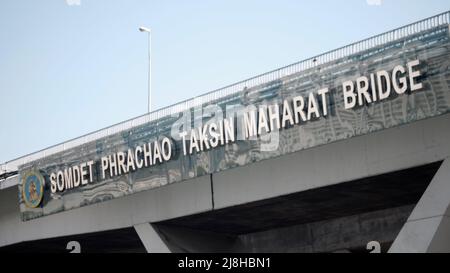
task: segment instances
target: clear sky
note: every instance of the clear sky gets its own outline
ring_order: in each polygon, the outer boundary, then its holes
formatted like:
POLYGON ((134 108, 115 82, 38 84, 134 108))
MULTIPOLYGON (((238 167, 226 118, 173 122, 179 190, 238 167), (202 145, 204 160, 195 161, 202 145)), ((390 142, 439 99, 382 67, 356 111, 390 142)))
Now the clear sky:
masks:
POLYGON ((234 0, 212 1, 74 0, 1 0, 0 8, 0 163, 145 113, 147 109, 147 78, 148 72, 147 35, 138 31, 140 25, 152 27, 152 53, 153 109, 160 108, 250 77, 433 15, 450 9, 449 0, 364 0, 294 1, 234 0))

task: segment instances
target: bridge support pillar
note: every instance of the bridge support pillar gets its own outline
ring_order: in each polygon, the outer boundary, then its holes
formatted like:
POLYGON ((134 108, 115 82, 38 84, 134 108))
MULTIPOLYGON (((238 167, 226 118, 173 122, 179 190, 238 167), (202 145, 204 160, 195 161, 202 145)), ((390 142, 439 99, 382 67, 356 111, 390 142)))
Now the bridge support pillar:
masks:
POLYGON ((158 233, 153 226, 149 223, 142 223, 144 224, 139 224, 134 226, 135 229, 139 237, 145 248, 148 253, 169 253, 170 251, 165 242, 163 241, 158 233))
POLYGON ((165 253, 172 252, 179 253, 218 252, 236 252, 243 251, 243 245, 237 236, 193 229, 181 227, 167 226, 155 224, 145 223, 143 224, 135 225, 134 227, 146 249, 150 253, 165 253))
POLYGON ((389 252, 450 252, 450 162, 450 158, 446 158, 436 173, 431 182, 411 214, 392 245, 389 252))

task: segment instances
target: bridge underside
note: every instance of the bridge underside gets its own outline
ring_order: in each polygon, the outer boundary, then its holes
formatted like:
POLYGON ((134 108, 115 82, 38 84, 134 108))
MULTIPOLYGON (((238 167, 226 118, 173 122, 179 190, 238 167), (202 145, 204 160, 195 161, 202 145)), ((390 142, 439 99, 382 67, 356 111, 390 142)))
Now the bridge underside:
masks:
MULTIPOLYGON (((395 239, 441 164, 440 160, 434 163, 334 185, 235 206, 153 223, 152 225, 171 251, 178 252, 216 251, 225 252, 352 252, 367 251, 366 246, 369 241, 376 241, 381 244, 382 250, 386 251, 395 239)), ((15 252, 67 252, 66 247, 69 241, 79 241, 82 252, 147 252, 134 228, 130 227, 114 230, 24 242, 0 248, 0 251, 15 252)))

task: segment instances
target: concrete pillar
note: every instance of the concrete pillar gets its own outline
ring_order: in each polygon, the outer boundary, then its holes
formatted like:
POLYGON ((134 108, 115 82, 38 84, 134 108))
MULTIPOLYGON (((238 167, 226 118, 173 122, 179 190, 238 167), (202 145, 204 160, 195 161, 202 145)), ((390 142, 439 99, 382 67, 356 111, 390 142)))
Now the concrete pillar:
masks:
POLYGON ((171 252, 164 241, 161 238, 158 233, 153 226, 149 223, 142 223, 144 224, 139 224, 134 226, 135 229, 147 252, 150 253, 169 253, 171 252))
POLYGON ((428 252, 450 252, 450 158, 446 158, 442 164, 403 227, 388 252, 417 252, 421 253, 428 252))
POLYGON ((135 225, 134 227, 140 238, 148 253, 168 253, 173 252, 177 253, 222 252, 237 252, 244 251, 243 246, 237 236, 187 228, 181 227, 158 225, 159 224, 142 223, 144 224, 135 225))

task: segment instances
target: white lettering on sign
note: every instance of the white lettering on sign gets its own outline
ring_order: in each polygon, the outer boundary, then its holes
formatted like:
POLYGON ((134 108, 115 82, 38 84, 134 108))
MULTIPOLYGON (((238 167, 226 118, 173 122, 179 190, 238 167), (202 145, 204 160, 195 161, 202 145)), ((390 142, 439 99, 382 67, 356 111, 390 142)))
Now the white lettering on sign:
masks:
MULTIPOLYGON (((186 129, 171 137, 181 140, 182 152, 184 156, 202 152, 240 140, 253 140, 259 137, 262 139, 272 133, 276 133, 280 130, 324 117, 329 116, 330 92, 329 87, 300 94, 279 102, 270 104, 248 105, 246 111, 238 112, 238 119, 235 114, 209 120, 207 123, 198 125, 194 121, 195 129, 186 129), (236 132, 240 130, 240 134, 236 132)), ((139 145, 126 151, 121 151, 100 157, 100 162, 88 161, 53 172, 49 175, 52 193, 60 192, 86 185, 100 179, 106 179, 127 174, 145 168, 164 163, 172 159, 174 149, 172 140, 166 136, 158 140, 139 145)), ((408 61, 405 65, 397 65, 390 70, 380 70, 368 75, 361 75, 355 79, 342 82, 342 93, 344 101, 344 108, 347 110, 385 100, 396 95, 400 96, 408 92, 414 92, 423 88, 423 83, 418 80, 422 74, 418 68, 420 64, 419 60, 408 61)), ((187 120, 190 126, 190 115, 187 120)))
POLYGON ((422 89, 424 84, 420 83, 417 83, 417 78, 421 76, 420 71, 416 68, 420 64, 419 59, 406 63, 406 69, 404 66, 398 65, 394 67, 391 73, 384 70, 377 71, 376 73, 372 73, 369 77, 365 76, 362 76, 356 79, 356 89, 354 81, 346 81, 342 84, 344 99, 344 105, 345 109, 351 109, 358 105, 361 106, 365 104, 369 104, 387 99, 394 94, 400 95, 405 93, 408 89, 412 92, 422 89), (369 87, 371 91, 369 94, 369 87), (396 93, 392 92, 393 89, 396 93))
POLYGON ((89 182, 94 182, 93 175, 93 169, 94 161, 87 161, 89 162, 84 162, 78 165, 67 168, 63 170, 59 170, 58 172, 54 172, 50 174, 51 192, 54 193, 58 191, 60 192, 69 189, 75 188, 80 186, 85 185, 89 182))
MULTIPOLYGON (((128 149, 127 152, 119 152, 101 157, 99 166, 100 168, 101 179, 110 178, 126 174, 132 171, 162 163, 170 160, 172 156, 172 142, 169 138, 165 137, 160 141, 150 142, 132 149, 128 149)), ((51 193, 56 193, 86 185, 95 181, 94 176, 94 169, 95 162, 91 160, 87 162, 83 162, 78 165, 72 166, 56 172, 50 174, 51 193)))

